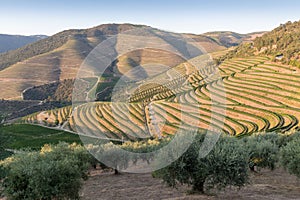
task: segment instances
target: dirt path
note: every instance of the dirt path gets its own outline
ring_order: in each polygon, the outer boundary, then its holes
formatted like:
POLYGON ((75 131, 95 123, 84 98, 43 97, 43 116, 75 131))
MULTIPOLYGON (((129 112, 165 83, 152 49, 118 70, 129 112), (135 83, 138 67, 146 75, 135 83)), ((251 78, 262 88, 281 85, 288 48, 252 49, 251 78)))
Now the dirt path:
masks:
POLYGON ((184 186, 179 186, 178 190, 165 186, 160 179, 156 179, 152 178, 151 174, 130 174, 114 175, 110 173, 100 173, 96 171, 93 171, 89 180, 85 182, 81 195, 83 200, 106 200, 115 199, 113 200, 122 199, 129 200, 137 199, 135 200, 151 199, 155 200, 162 199, 181 199, 179 200, 194 199, 204 200, 211 199, 227 199, 246 200, 250 199, 255 200, 259 199, 268 200, 277 200, 300 199, 300 180, 295 177, 290 175, 281 169, 278 169, 274 171, 264 170, 259 173, 251 174, 251 184, 239 190, 236 188, 229 188, 221 192, 214 192, 210 195, 187 195, 186 192, 189 189, 184 186))

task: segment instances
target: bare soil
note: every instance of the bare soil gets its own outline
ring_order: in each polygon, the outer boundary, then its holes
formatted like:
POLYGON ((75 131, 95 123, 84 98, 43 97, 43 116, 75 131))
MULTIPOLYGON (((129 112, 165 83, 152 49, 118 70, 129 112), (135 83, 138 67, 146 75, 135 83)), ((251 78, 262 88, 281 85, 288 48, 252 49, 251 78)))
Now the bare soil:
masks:
POLYGON ((89 179, 84 184, 81 194, 82 199, 87 200, 112 200, 122 199, 139 200, 148 199, 146 200, 155 199, 174 199, 178 200, 195 199, 203 200, 216 199, 227 199, 246 200, 251 199, 255 200, 259 199, 266 200, 275 200, 300 199, 300 180, 284 171, 283 169, 276 169, 275 171, 263 170, 257 173, 251 173, 250 184, 240 189, 233 187, 227 188, 223 191, 212 191, 208 194, 195 194, 191 195, 186 192, 190 189, 188 187, 179 185, 178 189, 168 187, 159 179, 152 178, 151 174, 127 174, 127 173, 116 175, 110 172, 103 172, 99 170, 92 171, 89 179))

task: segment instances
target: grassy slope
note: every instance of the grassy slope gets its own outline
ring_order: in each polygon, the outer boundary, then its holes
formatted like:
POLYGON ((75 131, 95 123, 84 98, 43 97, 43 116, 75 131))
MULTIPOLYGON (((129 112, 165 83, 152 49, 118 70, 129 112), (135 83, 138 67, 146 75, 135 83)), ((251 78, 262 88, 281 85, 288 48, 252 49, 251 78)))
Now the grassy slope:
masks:
POLYGON ((5 148, 10 149, 31 148, 35 148, 33 149, 39 148, 45 144, 50 144, 48 143, 54 144, 60 142, 58 141, 63 141, 71 143, 75 142, 77 143, 81 143, 79 136, 77 135, 60 130, 56 130, 42 127, 34 125, 24 124, 15 124, 11 125, 0 127, 1 138, 4 137, 6 141, 4 145, 5 148))

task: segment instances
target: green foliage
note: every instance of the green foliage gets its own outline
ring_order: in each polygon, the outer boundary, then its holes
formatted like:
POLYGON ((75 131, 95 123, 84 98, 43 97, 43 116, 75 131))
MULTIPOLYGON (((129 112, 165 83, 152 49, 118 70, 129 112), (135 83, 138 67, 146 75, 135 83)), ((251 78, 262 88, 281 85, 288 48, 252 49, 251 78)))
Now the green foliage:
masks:
POLYGON ((65 143, 61 143, 56 146, 52 146, 48 145, 44 146, 40 152, 26 152, 18 154, 5 160, 2 164, 7 170, 7 175, 3 182, 4 192, 10 199, 79 199, 79 190, 82 184, 82 179, 87 177, 87 173, 89 158, 88 154, 83 147, 73 144, 72 146, 65 143))
POLYGON ((1 125, 0 126, 0 160, 2 160, 12 155, 12 152, 5 149, 6 144, 9 142, 9 137, 4 134, 2 134, 1 125))
MULTIPOLYGON (((8 152, 5 148, 5 144, 8 142, 9 138, 4 134, 2 134, 2 130, 1 127, 3 126, 3 122, 4 116, 2 115, 0 115, 0 160, 2 160, 6 158, 11 156, 13 153, 9 151, 8 152)), ((0 167, 0 179, 4 178, 6 174, 6 170, 1 166, 0 167)))
POLYGON ((249 154, 249 165, 250 169, 254 171, 254 166, 265 168, 268 168, 272 170, 275 168, 275 165, 278 160, 279 147, 276 143, 278 138, 274 135, 253 135, 255 136, 250 136, 246 138, 245 139, 245 149, 249 154))
POLYGON ((11 149, 20 149, 25 148, 38 149, 45 144, 56 144, 60 142, 60 141, 64 141, 70 143, 76 142, 77 143, 82 143, 78 135, 77 135, 60 130, 56 130, 42 127, 34 125, 24 124, 13 124, 11 125, 6 125, 0 128, 0 138, 3 137, 7 138, 6 142, 2 145, 6 148, 11 149))
MULTIPOLYGON (((2 160, 6 158, 11 156, 13 153, 9 151, 8 152, 5 148, 5 144, 8 142, 9 138, 4 134, 2 134, 2 130, 1 127, 3 127, 3 125, 4 115, 0 115, 0 156, 0 160, 2 160)), ((0 179, 1 179, 6 175, 6 171, 4 170, 2 166, 0 166, 0 179)))
POLYGON ((153 159, 155 151, 156 151, 166 145, 171 139, 171 137, 165 137, 167 138, 160 139, 156 138, 152 139, 149 139, 145 141, 127 142, 121 145, 121 148, 125 150, 131 152, 136 153, 138 154, 132 154, 131 161, 133 161, 133 163, 135 163, 139 160, 142 160, 147 162, 148 164, 153 159))
POLYGON ((295 66, 300 66, 299 62, 300 58, 299 56, 300 48, 300 39, 299 41, 300 35, 300 21, 295 22, 287 22, 286 24, 282 24, 278 27, 271 31, 265 34, 261 37, 257 37, 253 42, 249 43, 245 43, 241 45, 234 50, 230 52, 225 56, 224 55, 223 60, 226 58, 238 57, 242 57, 253 56, 254 54, 272 56, 272 61, 276 61, 275 57, 278 55, 283 55, 283 57, 280 61, 281 63, 288 64, 295 66))
POLYGON ((0 149, 0 160, 2 160, 11 156, 12 155, 14 154, 10 151, 5 150, 2 146, 0 149))
POLYGON ((280 146, 281 147, 285 146, 290 142, 297 139, 300 139, 300 132, 294 132, 294 133, 287 135, 285 135, 281 141, 280 146))
POLYGON ((48 99, 46 100, 54 101, 71 102, 72 100, 72 95, 74 83, 74 79, 67 79, 60 81, 56 82, 33 87, 26 90, 23 94, 23 99, 26 100, 43 100, 48 99))
POLYGON ((195 141, 181 157, 170 165, 155 172, 153 176, 161 178, 169 185, 175 187, 179 181, 179 183, 192 185, 194 191, 204 192, 204 186, 207 184, 208 188, 215 187, 220 189, 230 185, 240 187, 247 183, 248 177, 248 155, 236 138, 228 137, 221 137, 211 152, 205 158, 198 158, 199 150, 205 137, 201 134, 197 136, 195 141))
POLYGON ((27 107, 31 107, 38 104, 38 102, 36 101, 22 101, 12 100, 14 101, 5 100, 1 99, 3 100, 0 100, 0 112, 2 115, 5 114, 7 115, 15 112, 26 108, 27 107))
MULTIPOLYGON (((138 160, 146 161, 149 164, 152 159, 153 159, 155 151, 159 149, 167 143, 171 138, 166 138, 164 139, 151 139, 143 141, 130 142, 126 142, 122 144, 115 144, 111 142, 104 143, 99 145, 88 145, 87 148, 92 154, 96 156, 97 159, 101 161, 105 161, 105 163, 99 163, 115 169, 115 173, 117 174, 121 171, 127 168, 130 162, 136 164, 138 160), (131 151, 133 153, 127 153, 131 151)), ((95 160, 94 158, 94 162, 98 162, 95 160)))
POLYGON ((104 145, 102 153, 101 158, 107 162, 104 164, 115 169, 115 174, 118 174, 119 171, 127 168, 128 167, 129 159, 130 159, 127 153, 122 150, 121 148, 116 146, 111 143, 107 143, 109 144, 104 145))
POLYGON ((248 42, 249 43, 243 43, 243 44, 238 46, 238 47, 234 49, 229 51, 229 52, 224 55, 217 58, 214 58, 214 62, 218 65, 220 64, 224 61, 228 59, 231 59, 235 57, 245 57, 254 56, 254 50, 252 44, 248 42))
POLYGON ((39 112, 43 110, 48 110, 65 106, 70 103, 66 102, 53 102, 55 101, 48 102, 50 101, 45 102, 41 102, 37 100, 33 101, 33 100, 28 101, 16 100, 0 100, 0 113, 1 113, 6 115, 6 120, 14 119, 26 116, 36 112, 39 112))
POLYGON ((295 139, 288 142, 286 146, 282 147, 280 153, 280 162, 283 167, 290 173, 296 175, 299 179, 300 177, 300 138, 295 138, 295 139))
POLYGON ((266 52, 266 54, 283 54, 284 58, 283 62, 287 64, 289 63, 289 62, 292 58, 296 58, 300 50, 299 45, 300 45, 299 40, 300 35, 300 31, 299 27, 300 21, 292 23, 293 22, 288 22, 285 24, 280 25, 280 26, 269 33, 266 34, 260 38, 257 38, 254 42, 255 47, 257 47, 259 51, 260 50, 264 47, 268 48, 266 52), (275 45, 277 46, 272 46, 275 45))
POLYGON ((275 144, 279 147, 284 146, 286 142, 285 141, 288 136, 287 135, 275 132, 268 132, 270 133, 266 132, 268 133, 261 133, 255 134, 251 137, 254 137, 259 141, 267 140, 268 141, 271 143, 275 144))

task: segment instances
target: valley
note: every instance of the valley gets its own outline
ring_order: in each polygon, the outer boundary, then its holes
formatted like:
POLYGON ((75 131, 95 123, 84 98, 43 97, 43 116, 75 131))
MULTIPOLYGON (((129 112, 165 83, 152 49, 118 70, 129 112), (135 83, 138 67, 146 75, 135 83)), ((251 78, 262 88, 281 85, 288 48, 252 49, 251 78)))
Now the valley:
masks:
POLYGON ((85 29, 69 29, 0 54, 0 172, 0 194, 14 199, 202 199, 296 199, 299 195, 299 168, 300 116, 300 52, 299 47, 300 21, 283 24, 271 31, 242 34, 229 31, 215 31, 202 34, 178 33, 162 30, 145 25, 125 24, 105 24, 85 29), (179 190, 169 188, 165 185, 174 187, 179 190))

